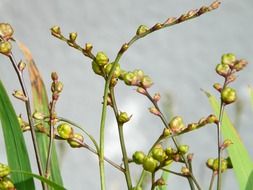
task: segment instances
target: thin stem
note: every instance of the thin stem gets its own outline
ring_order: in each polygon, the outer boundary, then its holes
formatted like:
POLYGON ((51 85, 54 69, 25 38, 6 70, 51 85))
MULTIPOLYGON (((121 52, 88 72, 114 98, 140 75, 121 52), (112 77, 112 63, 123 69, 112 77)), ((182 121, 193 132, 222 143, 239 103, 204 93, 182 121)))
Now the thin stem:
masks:
POLYGON ((151 184, 152 182, 151 189, 152 190, 154 190, 156 185, 155 182, 155 172, 152 173, 152 177, 151 184))
POLYGON ((110 93, 112 101, 112 105, 115 116, 117 120, 118 128, 118 133, 119 133, 121 149, 123 157, 123 161, 125 170, 125 176, 128 188, 129 189, 133 188, 132 187, 132 184, 130 172, 129 166, 127 153, 125 144, 123 128, 123 123, 121 123, 118 121, 119 113, 117 106, 114 92, 114 88, 112 86, 110 89, 110 93))
POLYGON ((222 156, 221 158, 222 150, 222 137, 221 132, 222 120, 225 106, 223 102, 221 101, 219 114, 219 118, 217 126, 217 138, 218 154, 218 171, 217 186, 217 190, 220 190, 221 188, 222 175, 221 170, 221 166, 222 156))
POLYGON ((52 102, 50 108, 50 136, 48 148, 47 159, 46 164, 45 177, 48 178, 50 174, 50 165, 51 161, 52 147, 54 139, 54 122, 53 120, 55 119, 53 115, 54 115, 55 110, 56 100, 52 100, 52 102))
POLYGON ((186 179, 186 176, 184 174, 170 170, 165 168, 161 168, 161 170, 168 172, 181 177, 185 177, 186 179))
POLYGON ((212 172, 211 180, 210 181, 209 190, 212 190, 213 188, 214 181, 216 174, 215 172, 212 172))
MULTIPOLYGON (((8 56, 14 68, 21 86, 22 90, 23 93, 26 98, 25 104, 27 115, 28 120, 30 127, 32 142, 34 149, 37 165, 40 177, 41 176, 43 176, 43 173, 41 161, 39 154, 38 143, 37 145, 36 137, 32 115, 30 100, 28 94, 25 84, 23 76, 23 73, 19 70, 16 62, 14 58, 13 54, 11 54, 8 56)), ((46 187, 45 183, 41 182, 43 190, 47 190, 47 185, 46 187)))

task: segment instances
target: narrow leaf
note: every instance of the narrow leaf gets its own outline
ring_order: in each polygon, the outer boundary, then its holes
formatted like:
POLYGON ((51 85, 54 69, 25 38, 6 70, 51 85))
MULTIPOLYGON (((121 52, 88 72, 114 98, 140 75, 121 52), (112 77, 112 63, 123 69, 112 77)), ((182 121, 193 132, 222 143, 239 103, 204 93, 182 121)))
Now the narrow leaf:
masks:
MULTIPOLYGON (((253 184, 253 163, 246 148, 243 143, 236 129, 235 129, 226 113, 224 113, 221 130, 222 130, 222 134, 224 139, 230 139, 233 143, 232 145, 227 148, 230 157, 233 165, 233 169, 235 173, 238 183, 239 181, 239 186, 241 190, 252 190, 253 184)), ((205 92, 214 111, 217 116, 219 113, 220 106, 218 102, 214 96, 207 92, 205 92)))
POLYGON ((12 170, 11 173, 16 174, 21 174, 27 176, 31 178, 32 177, 36 178, 41 181, 47 184, 53 188, 55 190, 66 190, 65 188, 59 185, 54 182, 47 179, 46 178, 36 174, 34 174, 30 172, 20 171, 16 170, 12 170))
MULTIPOLYGON (((32 92, 33 104, 34 110, 46 114, 44 115, 49 115, 48 102, 48 98, 45 87, 44 83, 38 69, 37 68, 33 59, 31 53, 27 47, 23 44, 20 42, 18 42, 19 47, 23 53, 26 59, 28 69, 32 88, 32 92)), ((51 160, 51 164, 50 179, 60 185, 63 185, 63 183, 60 171, 59 166, 57 155, 54 143, 53 142, 53 146, 51 160)), ((45 171, 47 156, 48 150, 49 138, 45 135, 40 133, 36 133, 36 135, 39 147, 39 152, 42 160, 42 164, 45 171)), ((48 123, 44 122, 43 125, 44 127, 49 128, 49 127, 48 123)))
POLYGON ((249 88, 250 99, 251 103, 253 109, 253 88, 251 87, 249 87, 249 88))
MULTIPOLYGON (((5 144, 8 163, 9 167, 13 170, 21 170, 31 172, 31 168, 29 158, 24 139, 22 131, 18 121, 17 116, 11 103, 7 93, 1 81, 0 82, 0 116, 1 124, 3 132, 5 144)), ((29 176, 24 175, 19 173, 15 173, 11 175, 11 178, 14 183, 16 188, 19 190, 35 189, 33 179, 29 176)))

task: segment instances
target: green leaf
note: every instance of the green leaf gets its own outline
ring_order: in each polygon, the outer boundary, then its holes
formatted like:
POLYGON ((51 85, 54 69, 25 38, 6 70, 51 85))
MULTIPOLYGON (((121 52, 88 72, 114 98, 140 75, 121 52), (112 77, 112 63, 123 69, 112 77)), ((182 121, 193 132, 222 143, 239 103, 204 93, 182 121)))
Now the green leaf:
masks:
MULTIPOLYGON (((18 42, 19 47, 23 53, 26 59, 28 70, 32 88, 32 92, 33 104, 34 110, 35 110, 44 114, 45 115, 49 115, 48 102, 48 97, 47 95, 45 86, 39 71, 36 66, 31 54, 29 50, 25 45, 20 42, 18 42)), ((63 185, 63 183, 60 171, 57 155, 54 143, 53 144, 51 159, 51 164, 50 179, 60 185, 63 185)), ((46 135, 40 133, 36 133, 36 138, 38 143, 39 149, 39 153, 41 157, 42 161, 42 165, 45 171, 46 164, 47 158, 49 139, 46 135)), ((49 127, 48 123, 44 122, 43 125, 44 127, 49 128, 49 127)))
POLYGON ((253 88, 251 87, 249 87, 249 91, 251 103, 251 104, 253 108, 253 88))
MULTIPOLYGON (((241 190, 252 190, 253 184, 253 163, 246 148, 243 143, 236 129, 235 129, 226 113, 224 113, 221 130, 222 130, 222 134, 224 139, 230 139, 233 143, 232 145, 227 148, 230 157, 233 165, 233 169, 235 173, 238 183, 239 181, 239 186, 241 190)), ((214 96, 207 92, 205 92, 214 111, 217 116, 219 113, 220 106, 218 102, 214 96)))
POLYGON ((27 176, 31 178, 32 177, 36 178, 41 181, 47 184, 53 188, 55 190, 66 190, 65 188, 60 185, 59 185, 54 182, 47 179, 46 178, 36 174, 30 173, 32 172, 21 171, 15 170, 11 170, 11 173, 16 174, 21 174, 27 176))
MULTIPOLYGON (((1 81, 0 82, 0 116, 1 124, 3 132, 5 144, 8 163, 9 167, 13 170, 21 170, 30 172, 31 170, 30 162, 21 128, 17 119, 17 116, 11 103, 7 93, 1 81)), ((29 176, 24 175, 19 173, 11 174, 11 178, 14 183, 16 188, 19 190, 35 189, 33 179, 29 176)))

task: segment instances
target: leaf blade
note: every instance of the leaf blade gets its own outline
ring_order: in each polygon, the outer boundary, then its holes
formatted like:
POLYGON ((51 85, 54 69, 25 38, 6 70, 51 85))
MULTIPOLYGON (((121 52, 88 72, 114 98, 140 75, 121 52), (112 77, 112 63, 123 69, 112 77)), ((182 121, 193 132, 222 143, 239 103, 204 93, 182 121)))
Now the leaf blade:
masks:
MULTIPOLYGON (((253 163, 246 148, 243 143, 237 131, 230 120, 227 114, 225 112, 223 118, 222 126, 221 128, 224 139, 228 139, 232 140, 233 144, 227 148, 229 156, 230 156, 233 166, 233 167, 240 189, 245 190, 250 190, 253 186, 253 163)), ((217 116, 219 113, 219 108, 220 106, 218 102, 214 96, 207 92, 205 92, 208 98, 212 108, 217 116)))
MULTIPOLYGON (((24 139, 23 134, 18 121, 17 116, 6 91, 1 81, 0 82, 0 117, 4 138, 6 149, 8 164, 11 169, 22 170, 30 172, 31 168, 29 158, 24 139)), ((22 174, 12 174, 11 178, 14 183, 16 188, 22 190, 31 189, 35 189, 33 179, 22 174)))

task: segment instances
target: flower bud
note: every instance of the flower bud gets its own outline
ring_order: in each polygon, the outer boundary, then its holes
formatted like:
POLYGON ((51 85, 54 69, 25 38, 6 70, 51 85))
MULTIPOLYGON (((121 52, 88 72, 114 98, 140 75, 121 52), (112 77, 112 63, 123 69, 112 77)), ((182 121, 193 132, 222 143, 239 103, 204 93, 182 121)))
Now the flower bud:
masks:
POLYGON ((161 186, 166 185, 166 182, 165 181, 162 177, 160 178, 155 182, 156 186, 161 186))
POLYGON ((182 117, 178 116, 177 116, 173 118, 172 119, 169 124, 170 129, 175 133, 178 133, 184 130, 185 129, 185 125, 184 125, 182 117))
POLYGON ((236 61, 236 56, 235 55, 231 53, 227 53, 227 54, 222 55, 221 60, 222 64, 229 65, 229 66, 233 66, 235 61, 236 61))
POLYGON ((0 178, 2 178, 10 174, 10 170, 9 166, 5 165, 1 163, 0 164, 0 178))
POLYGON ((68 140, 69 145, 73 148, 78 148, 82 146, 81 143, 83 143, 84 139, 84 138, 81 134, 77 133, 76 133, 69 139, 68 140), (74 139, 76 140, 73 140, 74 139))
POLYGON ((248 63, 247 61, 242 59, 243 60, 238 60, 234 66, 233 68, 238 72, 239 71, 243 69, 248 63))
POLYGON ((26 96, 24 95, 22 90, 15 90, 13 94, 12 95, 16 98, 25 102, 26 101, 28 100, 26 96))
POLYGON ((132 158, 133 160, 136 164, 143 164, 143 161, 146 156, 142 151, 137 151, 133 154, 132 158))
POLYGON ((68 139, 73 137, 73 131, 72 127, 68 124, 67 123, 63 123, 59 125, 58 124, 57 130, 60 137, 64 139, 68 139))
POLYGON ((75 32, 71 32, 69 35, 69 39, 71 42, 75 42, 75 41, 77 37, 77 33, 75 32))
POLYGON ((1 53, 8 56, 11 52, 12 48, 12 46, 10 42, 8 41, 1 41, 0 44, 0 53, 1 53))
MULTIPOLYGON (((221 167, 220 165, 221 169, 221 172, 224 172, 227 168, 227 161, 226 160, 222 158, 221 163, 221 167)), ((212 171, 218 171, 218 169, 219 161, 217 157, 216 159, 214 159, 213 165, 212 169, 214 170, 212 171)))
POLYGON ((213 170, 214 159, 213 158, 209 158, 206 162, 206 166, 211 169, 213 170))
POLYGON ((2 38, 7 40, 12 37, 12 36, 14 32, 14 31, 11 25, 7 23, 0 23, 0 35, 2 38))
POLYGON ((120 72, 119 80, 120 78, 120 80, 124 80, 124 76, 127 72, 126 71, 121 69, 120 72))
POLYGON ((153 97, 153 101, 158 102, 160 100, 161 96, 159 93, 155 93, 155 95, 153 97))
POLYGON ((216 83, 212 86, 218 91, 221 92, 222 88, 222 85, 218 83, 216 83))
POLYGON ((171 147, 169 147, 165 149, 165 152, 167 156, 169 156, 177 152, 171 147))
POLYGON ((118 115, 118 120, 120 123, 124 123, 128 122, 131 118, 133 116, 127 116, 129 115, 125 112, 120 112, 119 117, 118 115))
MULTIPOLYGON (((121 73, 120 66, 117 62, 116 65, 113 75, 113 78, 118 78, 119 77, 121 73)), ((106 65, 105 68, 105 72, 108 76, 112 68, 114 63, 110 63, 106 65)))
POLYGON ((51 78, 53 81, 57 81, 58 79, 58 74, 56 72, 52 72, 51 74, 51 78))
POLYGON ((146 89, 147 88, 151 87, 153 84, 152 80, 149 76, 145 75, 142 79, 141 81, 142 87, 146 89))
POLYGON ((207 117, 206 121, 208 121, 206 122, 210 124, 211 123, 217 123, 218 121, 218 119, 215 115, 211 114, 207 117))
POLYGON ((230 87, 225 87, 221 92, 221 100, 226 104, 228 104, 232 103, 236 101, 237 97, 235 89, 234 89, 230 87))
POLYGON ((228 147, 232 144, 234 143, 229 139, 225 139, 227 140, 224 140, 223 144, 221 145, 222 149, 224 149, 228 147))
POLYGON ((85 50, 89 52, 91 52, 91 51, 93 47, 94 46, 90 43, 86 43, 85 46, 85 50))
POLYGON ((167 128, 164 128, 163 133, 163 137, 169 137, 172 133, 171 129, 167 128))
POLYGON ((105 53, 103 52, 98 52, 95 59, 96 63, 100 66, 105 66, 107 63, 108 65, 109 59, 105 53))
POLYGON ((181 169, 181 173, 186 176, 189 176, 190 174, 190 170, 186 167, 182 167, 181 169))
POLYGON ((136 33, 136 35, 142 35, 148 31, 149 30, 147 26, 143 25, 140 25, 137 30, 136 33))
POLYGON ((152 157, 156 160, 160 162, 163 162, 166 158, 167 157, 165 152, 162 147, 155 147, 152 151, 152 157))
POLYGON ((222 75, 220 76, 226 77, 231 71, 230 67, 228 66, 230 65, 224 64, 219 64, 216 66, 216 70, 217 74, 222 75))
POLYGON ((63 83, 59 81, 55 82, 53 82, 51 88, 52 93, 57 93, 58 94, 62 92, 63 88, 63 83))
POLYGON ((34 119, 39 120, 43 120, 44 118, 44 114, 40 112, 36 111, 35 111, 32 116, 34 119))
POLYGON ((149 109, 150 113, 154 114, 155 115, 160 116, 161 114, 159 110, 158 110, 154 107, 150 107, 149 109))
POLYGON ((0 189, 3 190, 16 190, 16 189, 10 178, 6 177, 5 177, 1 179, 0 182, 0 189))
POLYGON ((131 72, 129 72, 125 74, 123 78, 124 81, 126 85, 132 85, 136 79, 136 76, 131 72))
POLYGON ((145 95, 147 95, 147 91, 143 88, 139 87, 135 90, 139 93, 145 95))
POLYGON ((20 72, 21 70, 21 72, 25 69, 26 65, 26 63, 22 61, 21 60, 18 64, 18 68, 20 72))
POLYGON ((138 69, 137 69, 133 71, 133 73, 137 78, 138 81, 141 81, 144 76, 144 72, 142 70, 138 69))
POLYGON ((96 73, 98 75, 102 75, 103 72, 102 71, 100 66, 94 61, 92 61, 92 68, 95 74, 96 73))
POLYGON ((143 166, 144 170, 148 171, 152 173, 154 172, 158 165, 158 161, 154 159, 154 158, 150 156, 146 156, 143 161, 143 166))
POLYGON ((60 35, 61 33, 60 27, 58 26, 53 26, 51 29, 51 33, 54 35, 60 35))
POLYGON ((189 150, 189 146, 187 145, 181 145, 178 147, 179 153, 184 154, 186 154, 189 150))

